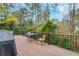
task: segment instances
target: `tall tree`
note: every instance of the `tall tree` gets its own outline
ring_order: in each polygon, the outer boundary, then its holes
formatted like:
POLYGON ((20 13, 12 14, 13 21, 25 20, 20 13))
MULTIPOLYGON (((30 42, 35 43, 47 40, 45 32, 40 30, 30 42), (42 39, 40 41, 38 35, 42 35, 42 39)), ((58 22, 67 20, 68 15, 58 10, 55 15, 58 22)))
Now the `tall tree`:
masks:
POLYGON ((2 13, 5 21, 9 15, 10 16, 11 11, 10 11, 13 7, 14 9, 14 4, 8 3, 10 4, 4 3, 2 4, 0 4, 0 13, 2 13))
POLYGON ((37 25, 39 25, 40 18, 41 10, 40 6, 41 8, 40 3, 32 3, 32 9, 34 12, 34 19, 37 25), (38 16, 39 16, 39 17, 38 18, 38 16))
POLYGON ((45 8, 43 16, 44 16, 44 20, 46 21, 50 19, 50 13, 49 4, 47 4, 46 8, 45 8))
POLYGON ((74 4, 70 4, 70 9, 71 7, 70 14, 70 34, 74 34, 75 26, 75 21, 74 23, 75 19, 75 14, 76 4, 72 3, 74 4))
MULTIPOLYGON (((10 3, 9 4, 5 3, 1 3, 3 4, 0 4, 0 14, 2 14, 1 16, 2 18, 0 19, 4 21, 7 20, 10 16, 11 18, 11 9, 14 8, 14 4, 10 3)), ((14 25, 12 24, 11 24, 11 27, 14 25)), ((6 25, 6 24, 5 23, 5 25, 6 25)), ((11 29, 12 29, 12 28, 11 28, 11 29)))

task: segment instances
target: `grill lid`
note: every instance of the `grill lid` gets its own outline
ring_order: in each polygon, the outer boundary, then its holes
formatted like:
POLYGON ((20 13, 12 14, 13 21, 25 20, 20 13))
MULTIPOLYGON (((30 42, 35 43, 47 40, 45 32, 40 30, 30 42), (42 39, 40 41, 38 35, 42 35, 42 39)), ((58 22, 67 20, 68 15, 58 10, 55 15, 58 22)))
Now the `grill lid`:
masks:
POLYGON ((13 34, 6 30, 0 30, 0 42, 6 41, 13 40, 15 39, 13 34))

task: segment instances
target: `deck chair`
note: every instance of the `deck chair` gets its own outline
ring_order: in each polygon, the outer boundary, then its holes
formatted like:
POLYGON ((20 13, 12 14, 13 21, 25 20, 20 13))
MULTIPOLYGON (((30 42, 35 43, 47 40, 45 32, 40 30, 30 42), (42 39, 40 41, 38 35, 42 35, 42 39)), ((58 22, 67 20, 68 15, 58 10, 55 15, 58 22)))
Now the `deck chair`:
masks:
POLYGON ((44 42, 45 44, 47 39, 46 36, 46 35, 42 35, 44 36, 40 38, 37 40, 41 42, 41 44, 42 46, 44 42))

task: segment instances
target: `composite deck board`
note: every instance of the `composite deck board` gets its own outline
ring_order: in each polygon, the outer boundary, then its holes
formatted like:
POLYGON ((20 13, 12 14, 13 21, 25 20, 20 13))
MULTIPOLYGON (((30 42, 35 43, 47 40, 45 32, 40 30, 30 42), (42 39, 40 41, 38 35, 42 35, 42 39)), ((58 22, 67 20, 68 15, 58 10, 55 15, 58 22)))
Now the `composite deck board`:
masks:
POLYGON ((16 35, 15 38, 16 42, 17 52, 18 56, 78 56, 79 54, 79 53, 73 52, 69 50, 58 47, 54 45, 50 45, 46 44, 41 45, 40 43, 41 42, 37 43, 38 42, 33 40, 32 42, 27 41, 27 37, 19 35, 16 35))

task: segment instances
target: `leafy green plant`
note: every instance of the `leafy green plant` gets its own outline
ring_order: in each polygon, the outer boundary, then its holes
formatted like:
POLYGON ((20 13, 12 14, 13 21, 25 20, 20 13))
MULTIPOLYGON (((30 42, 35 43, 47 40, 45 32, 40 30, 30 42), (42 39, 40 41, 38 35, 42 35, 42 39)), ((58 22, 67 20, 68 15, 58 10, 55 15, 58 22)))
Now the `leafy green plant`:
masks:
POLYGON ((48 20, 40 29, 41 32, 50 32, 54 33, 57 27, 55 23, 54 25, 54 22, 50 20, 48 20))
POLYGON ((61 37, 60 43, 61 47, 68 48, 69 48, 69 39, 65 37, 63 37, 62 39, 61 37))
POLYGON ((15 30, 15 34, 20 34, 21 32, 20 25, 17 25, 16 23, 15 30))
POLYGON ((55 44, 58 45, 60 41, 59 42, 60 39, 58 35, 54 34, 52 36, 51 34, 51 39, 50 40, 51 44, 55 44))

